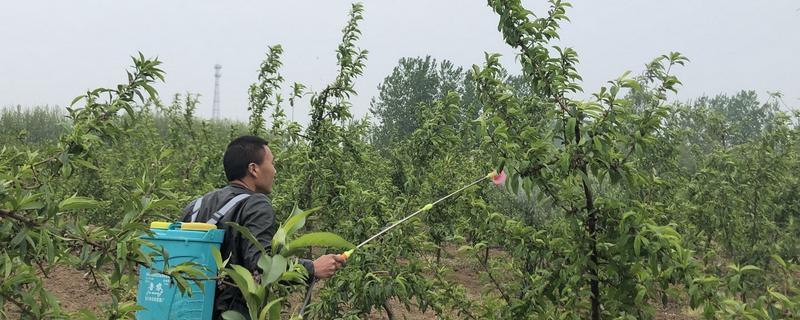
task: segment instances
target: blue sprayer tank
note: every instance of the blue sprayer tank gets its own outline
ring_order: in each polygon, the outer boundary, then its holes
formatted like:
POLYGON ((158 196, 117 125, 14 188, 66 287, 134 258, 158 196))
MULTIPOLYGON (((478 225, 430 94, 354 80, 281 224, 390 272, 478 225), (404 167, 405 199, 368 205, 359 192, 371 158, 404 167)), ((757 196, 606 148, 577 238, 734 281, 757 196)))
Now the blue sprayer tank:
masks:
MULTIPOLYGON (((137 303, 146 309, 136 312, 136 318, 140 320, 163 319, 195 319, 210 320, 212 316, 216 284, 216 280, 203 280, 203 286, 205 290, 201 290, 194 282, 190 281, 192 295, 182 294, 170 277, 158 272, 163 269, 163 258, 159 255, 153 262, 152 269, 141 265, 139 271, 139 282, 137 296, 137 303)), ((182 223, 152 222, 150 228, 154 235, 141 237, 164 249, 168 254, 169 266, 174 266, 187 261, 193 261, 208 268, 205 272, 209 278, 215 278, 217 274, 217 267, 212 254, 212 247, 219 249, 225 232, 210 224, 200 223, 182 223)), ((145 252, 153 250, 145 247, 145 252)))

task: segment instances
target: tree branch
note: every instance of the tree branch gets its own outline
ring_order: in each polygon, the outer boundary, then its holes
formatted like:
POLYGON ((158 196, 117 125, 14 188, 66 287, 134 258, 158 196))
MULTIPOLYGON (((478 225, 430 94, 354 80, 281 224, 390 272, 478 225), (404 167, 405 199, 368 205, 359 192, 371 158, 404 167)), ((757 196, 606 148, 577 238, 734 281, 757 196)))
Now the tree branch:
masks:
POLYGON ((3 299, 8 301, 15 305, 20 311, 21 312, 30 316, 33 318, 36 318, 36 315, 31 311, 30 311, 28 307, 17 300, 12 296, 4 293, 0 292, 0 295, 2 295, 3 299))
POLYGON ((0 209, 0 218, 7 218, 21 222, 29 226, 30 227, 38 227, 43 225, 39 222, 32 219, 21 216, 18 213, 4 209, 0 209))
POLYGON ((481 265, 484 269, 495 287, 500 293, 501 295, 509 306, 512 304, 510 297, 506 294, 499 283, 494 277, 492 274, 491 270, 489 268, 487 263, 484 263, 480 257, 477 257, 481 265))

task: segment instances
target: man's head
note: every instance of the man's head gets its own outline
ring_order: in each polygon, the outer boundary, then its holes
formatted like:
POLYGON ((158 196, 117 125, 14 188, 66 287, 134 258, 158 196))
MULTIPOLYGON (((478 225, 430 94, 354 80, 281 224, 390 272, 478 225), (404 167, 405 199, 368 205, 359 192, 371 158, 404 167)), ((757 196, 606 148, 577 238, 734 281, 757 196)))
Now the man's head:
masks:
POLYGON ((231 141, 228 145, 223 158, 223 165, 228 181, 238 181, 254 191, 267 194, 272 192, 272 188, 274 177, 276 173, 274 166, 274 157, 265 140, 255 136, 242 136, 231 141))

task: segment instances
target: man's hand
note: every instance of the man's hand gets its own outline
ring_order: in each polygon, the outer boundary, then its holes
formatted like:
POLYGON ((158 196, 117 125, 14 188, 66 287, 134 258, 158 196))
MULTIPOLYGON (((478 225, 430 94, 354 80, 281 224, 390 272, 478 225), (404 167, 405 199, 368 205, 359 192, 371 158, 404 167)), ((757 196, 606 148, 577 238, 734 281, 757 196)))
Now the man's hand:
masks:
POLYGON ((314 271, 314 276, 319 279, 325 279, 329 278, 339 269, 340 269, 345 261, 346 260, 337 254, 327 254, 320 257, 313 261, 314 271))

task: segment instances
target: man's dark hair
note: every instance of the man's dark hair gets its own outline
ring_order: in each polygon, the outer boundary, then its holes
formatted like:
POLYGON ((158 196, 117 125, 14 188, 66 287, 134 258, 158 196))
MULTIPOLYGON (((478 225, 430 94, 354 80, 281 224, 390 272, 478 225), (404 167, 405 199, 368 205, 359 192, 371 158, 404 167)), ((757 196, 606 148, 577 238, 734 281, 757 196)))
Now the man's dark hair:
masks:
POLYGON ((268 141, 256 136, 240 136, 229 143, 223 157, 223 164, 226 176, 229 181, 240 179, 246 176, 248 167, 250 163, 255 163, 259 166, 263 161, 265 151, 263 146, 268 145, 268 141))

